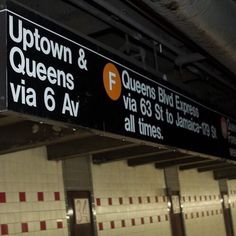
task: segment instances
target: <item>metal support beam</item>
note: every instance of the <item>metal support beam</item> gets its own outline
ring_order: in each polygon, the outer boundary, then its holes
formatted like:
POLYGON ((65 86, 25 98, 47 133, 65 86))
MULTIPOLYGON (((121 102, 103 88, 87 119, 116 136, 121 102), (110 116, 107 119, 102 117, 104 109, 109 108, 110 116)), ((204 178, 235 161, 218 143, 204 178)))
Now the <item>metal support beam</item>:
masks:
POLYGON ((212 160, 207 159, 199 163, 188 164, 180 165, 179 168, 181 170, 187 170, 196 168, 205 167, 206 167, 220 163, 224 163, 223 161, 213 160, 212 160))
POLYGON ((185 163, 191 163, 198 162, 205 159, 198 157, 193 157, 189 156, 189 157, 173 160, 161 162, 155 163, 155 167, 158 169, 163 168, 167 168, 167 167, 179 165, 185 163))
POLYGON ((161 151, 161 150, 155 154, 152 154, 149 156, 142 157, 131 159, 130 158, 127 162, 129 166, 135 166, 147 164, 152 163, 154 163, 158 161, 173 160, 171 159, 183 158, 189 155, 181 153, 165 150, 161 151))
POLYGON ((217 164, 205 167, 202 167, 198 168, 198 172, 203 172, 215 170, 222 169, 232 168, 232 164, 227 163, 223 164, 224 163, 219 163, 217 164))
POLYGON ((214 177, 216 180, 223 179, 236 179, 236 167, 232 167, 232 168, 225 171, 226 170, 217 170, 213 171, 214 175, 214 177))
POLYGON ((233 176, 228 176, 227 180, 228 179, 229 180, 236 179, 236 175, 231 175, 233 176))
POLYGON ((89 135, 89 133, 83 130, 79 130, 75 132, 71 129, 63 128, 50 125, 42 124, 35 122, 27 121, 23 121, 23 122, 12 124, 5 126, 0 126, 0 154, 3 154, 23 150, 52 143, 68 140, 74 139, 85 135, 89 135))
POLYGON ((118 160, 128 159, 152 154, 157 152, 159 148, 143 145, 138 145, 140 146, 135 145, 129 146, 126 145, 120 149, 113 150, 105 152, 98 153, 93 155, 93 163, 97 164, 101 164, 107 162, 118 160))
POLYGON ((106 151, 113 150, 117 148, 124 147, 125 145, 129 145, 132 143, 128 142, 125 142, 121 140, 111 138, 97 135, 92 136, 74 140, 60 144, 56 144, 50 145, 47 146, 48 158, 50 160, 58 160, 66 158, 72 158, 78 156, 89 154, 97 153, 106 151))
POLYGON ((178 56, 175 60, 175 63, 176 65, 181 67, 186 64, 197 62, 205 59, 206 58, 202 55, 198 53, 193 53, 191 54, 182 55, 178 56))

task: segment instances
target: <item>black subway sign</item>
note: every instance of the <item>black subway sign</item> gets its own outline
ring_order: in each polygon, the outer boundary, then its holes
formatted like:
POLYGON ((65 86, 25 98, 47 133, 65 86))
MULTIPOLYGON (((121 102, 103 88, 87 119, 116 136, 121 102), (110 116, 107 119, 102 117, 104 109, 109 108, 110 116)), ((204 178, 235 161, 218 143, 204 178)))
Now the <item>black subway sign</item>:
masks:
MULTIPOLYGON (((10 102, 9 107, 12 103, 13 108, 19 105, 26 108, 31 114, 30 109, 35 110, 39 108, 39 106, 49 112, 53 112, 60 108, 59 114, 78 117, 79 109, 79 102, 77 98, 74 102, 69 94, 75 90, 75 80, 74 76, 70 71, 70 67, 66 65, 72 65, 72 53, 71 48, 55 41, 54 38, 47 34, 44 34, 44 29, 36 25, 32 24, 9 13, 8 18, 8 34, 9 71, 9 96, 10 102), (62 103, 59 108, 59 102, 56 102, 57 98, 56 89, 63 91, 63 96, 62 103), (43 89, 39 93, 37 85, 43 89)), ((83 66, 83 59, 84 51, 81 47, 79 50, 78 64, 78 68, 82 69, 86 69, 86 62, 83 66)))
POLYGON ((41 118, 45 120, 55 121, 72 126, 82 126, 128 137, 175 147, 206 154, 232 159, 236 159, 236 137, 236 125, 221 115, 200 104, 179 92, 166 82, 157 78, 152 74, 134 65, 113 53, 98 46, 90 41, 67 30, 42 17, 22 8, 10 4, 8 9, 2 11, 0 16, 6 20, 5 30, 7 44, 6 57, 6 73, 1 76, 1 88, 2 97, 6 97, 6 107, 1 106, 2 110, 19 113, 28 117, 41 118), (4 93, 3 87, 7 89, 4 93))

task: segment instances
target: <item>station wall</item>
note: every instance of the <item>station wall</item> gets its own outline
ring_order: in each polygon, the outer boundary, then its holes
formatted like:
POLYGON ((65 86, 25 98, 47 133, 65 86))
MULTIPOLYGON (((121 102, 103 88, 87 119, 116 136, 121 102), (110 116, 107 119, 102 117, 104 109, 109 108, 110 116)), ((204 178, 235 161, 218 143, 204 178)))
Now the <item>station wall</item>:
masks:
POLYGON ((167 199, 164 192, 165 184, 163 171, 155 169, 154 165, 147 165, 139 167, 128 167, 126 161, 120 161, 99 165, 93 165, 92 169, 93 181, 93 186, 96 205, 96 210, 98 234, 100 236, 118 236, 123 235, 128 236, 132 235, 143 236, 163 235, 167 236, 171 235, 169 218, 167 206, 167 199))
MULTIPOLYGON (((47 161, 46 147, 41 147, 0 156, 0 235, 22 235, 26 234, 30 236, 48 235, 53 236, 68 236, 68 231, 66 215, 66 200, 64 194, 64 190, 87 190, 93 192, 95 207, 97 232, 98 236, 129 236, 134 235, 138 236, 171 235, 171 231, 165 182, 164 171, 155 169, 153 163, 136 167, 129 167, 125 161, 119 161, 99 165, 91 164, 89 156, 63 161, 64 173, 63 177, 61 161, 47 161)), ((187 236, 206 236, 210 235, 219 236, 226 236, 222 208, 222 203, 218 181, 214 180, 212 171, 200 173, 196 170, 178 171, 184 223, 187 236)), ((236 233, 236 180, 228 180, 229 201, 234 229, 236 233)))
POLYGON ((236 232, 236 180, 230 180, 226 181, 228 182, 229 198, 229 203, 231 204, 229 204, 231 212, 231 214, 233 225, 234 235, 236 232))
POLYGON ((0 235, 15 235, 40 236, 38 235, 63 236, 68 235, 65 206, 65 202, 63 180, 61 162, 51 161, 47 161, 46 148, 42 147, 0 156, 0 235))
POLYGON ((218 181, 214 180, 213 175, 211 171, 201 173, 194 169, 195 170, 181 171, 179 173, 180 186, 181 198, 181 203, 183 208, 184 216, 184 220, 186 232, 186 235, 193 236, 199 236, 197 235, 206 236, 212 235, 217 236, 226 236, 225 229, 224 220, 222 210, 222 206, 219 187, 218 181))
MULTIPOLYGON (((171 235, 168 207, 168 203, 164 189, 166 188, 163 171, 155 169, 153 165, 145 165, 138 167, 128 167, 125 161, 110 163, 99 165, 92 165, 93 187, 96 206, 96 213, 98 233, 99 236, 118 235, 149 235, 171 235)), ((200 173, 195 169, 186 171, 179 171, 179 180, 184 223, 187 236, 193 236, 197 235, 206 236, 210 235, 221 236, 226 236, 221 195, 220 196, 219 182, 214 179, 211 171, 200 173)), ((233 219, 235 223, 236 215, 236 187, 236 181, 231 181, 231 204, 233 219)))

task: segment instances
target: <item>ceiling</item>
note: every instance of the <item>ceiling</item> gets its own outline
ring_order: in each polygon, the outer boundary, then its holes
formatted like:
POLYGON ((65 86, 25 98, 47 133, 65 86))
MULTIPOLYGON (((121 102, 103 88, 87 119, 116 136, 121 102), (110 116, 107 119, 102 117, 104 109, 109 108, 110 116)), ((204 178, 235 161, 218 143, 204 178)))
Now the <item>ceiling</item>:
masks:
MULTIPOLYGON (((45 15, 60 24, 69 28, 75 32, 86 35, 92 40, 116 53, 157 76, 157 81, 163 75, 162 79, 167 80, 193 98, 218 111, 236 119, 236 83, 234 70, 222 63, 222 59, 204 47, 192 36, 172 21, 171 17, 166 18, 159 11, 158 4, 163 1, 125 1, 117 0, 113 1, 95 0, 84 1, 80 0, 17 0, 16 2, 21 3, 30 8, 45 15)), ((131 140, 125 140, 120 137, 105 137, 99 133, 84 129, 74 129, 25 120, 25 119, 2 115, 0 119, 0 133, 5 134, 0 137, 0 154, 11 152, 42 145, 46 145, 49 159, 60 160, 65 158, 86 155, 92 155, 94 164, 100 164, 112 161, 123 160, 130 166, 154 164, 156 168, 165 168, 173 165, 184 171, 188 169, 197 168, 200 172, 213 170, 216 179, 225 178, 235 178, 235 167, 228 161, 184 152, 170 148, 147 144, 131 140)), ((168 1, 170 10, 176 8, 177 1, 168 1)))
MULTIPOLYGON (((182 4, 190 1, 177 1, 147 0, 141 1, 117 0, 113 1, 99 0, 92 0, 88 1, 78 0, 37 0, 33 1, 27 0, 18 0, 16 1, 44 14, 58 23, 66 26, 75 31, 86 35, 98 42, 113 49, 118 53, 129 58, 140 66, 151 71, 155 74, 161 73, 171 83, 183 90, 192 97, 204 104, 218 111, 231 117, 236 117, 236 84, 234 66, 226 66, 233 63, 233 58, 226 54, 220 56, 217 52, 221 50, 218 46, 212 43, 212 38, 200 32, 200 27, 203 23, 198 27, 199 31, 194 30, 190 23, 180 15, 183 10, 179 13, 175 8, 179 10, 183 9, 182 4), (177 21, 174 17, 175 13, 179 21, 175 24, 177 21), (184 27, 183 20, 188 27, 184 27)), ((227 49, 234 57, 236 54, 233 50, 235 45, 235 39, 231 44, 232 50, 229 49, 229 42, 227 49)), ((193 1, 192 6, 205 12, 201 5, 194 5, 197 1, 193 1)), ((208 0, 206 6, 214 8, 214 2, 208 0)), ((228 19, 225 24, 227 24, 231 21, 228 19)), ((217 29, 214 29, 214 38, 217 29)), ((233 28, 229 26, 230 33, 233 28)), ((220 21, 219 15, 215 16, 220 21)), ((202 20, 206 21, 206 15, 202 20)), ((194 15, 193 9, 190 13, 194 15)), ((217 9, 214 14, 218 14, 217 9)), ((208 27, 210 33, 210 24, 208 27)), ((230 14, 233 14, 231 9, 230 14)), ((223 32, 218 32, 219 35, 223 32)))

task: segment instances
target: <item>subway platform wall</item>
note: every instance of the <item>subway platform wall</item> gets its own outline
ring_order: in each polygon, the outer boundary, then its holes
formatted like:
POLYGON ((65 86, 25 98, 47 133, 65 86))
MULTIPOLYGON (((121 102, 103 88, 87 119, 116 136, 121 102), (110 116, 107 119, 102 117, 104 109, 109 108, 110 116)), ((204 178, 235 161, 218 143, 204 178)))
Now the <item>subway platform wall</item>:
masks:
MULTIPOLYGON (((165 236, 172 236, 169 212, 169 200, 166 194, 166 188, 164 171, 156 168, 151 164, 134 167, 129 167, 125 161, 118 161, 97 165, 91 163, 89 156, 70 159, 66 162, 60 161, 48 161, 46 147, 41 147, 8 154, 0 156, 0 235, 59 236, 70 236, 67 215, 67 201, 66 194, 67 190, 83 190, 90 191, 93 199, 93 216, 96 236, 154 236, 158 235, 165 236), (63 177, 63 168, 67 175, 63 177)), ((222 207, 222 199, 220 194, 219 183, 214 179, 211 171, 200 173, 194 169, 193 170, 179 171, 180 197, 182 213, 186 236, 193 236, 197 235, 206 236, 212 235, 217 236, 226 236, 222 207)), ((229 202, 234 230, 236 233, 236 180, 228 180, 229 202)))
POLYGON ((68 235, 66 216, 65 198, 61 162, 51 161, 47 161, 46 148, 42 147, 0 156, 0 235, 7 235, 48 236, 63 236, 68 235))
POLYGON ((125 161, 116 162, 100 165, 93 165, 92 173, 93 175, 93 184, 96 201, 96 212, 99 236, 135 235, 140 236, 163 235, 167 236, 171 235, 167 204, 168 202, 164 192, 165 186, 163 171, 157 171, 152 164, 139 167, 128 167, 125 161))

